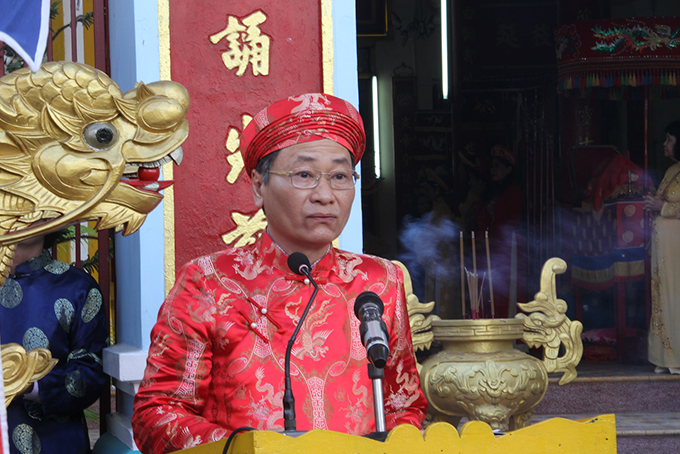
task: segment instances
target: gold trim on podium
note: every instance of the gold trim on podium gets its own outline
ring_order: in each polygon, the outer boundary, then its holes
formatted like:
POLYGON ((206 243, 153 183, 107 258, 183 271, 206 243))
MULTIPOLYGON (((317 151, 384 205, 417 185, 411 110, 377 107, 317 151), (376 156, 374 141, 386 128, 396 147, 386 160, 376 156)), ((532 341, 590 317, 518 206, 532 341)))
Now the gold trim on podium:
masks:
MULTIPOLYGON (((385 442, 381 442, 362 437, 324 430, 314 430, 295 438, 269 431, 253 431, 236 435, 228 454, 300 454, 304 453, 325 454, 482 454, 616 454, 615 416, 611 414, 580 421, 555 418, 497 437, 488 425, 480 421, 471 421, 465 424, 459 434, 451 424, 441 422, 430 425, 423 433, 413 426, 407 425, 398 426, 390 432, 385 442)), ((189 454, 222 454, 226 440, 222 440, 178 452, 189 454)))

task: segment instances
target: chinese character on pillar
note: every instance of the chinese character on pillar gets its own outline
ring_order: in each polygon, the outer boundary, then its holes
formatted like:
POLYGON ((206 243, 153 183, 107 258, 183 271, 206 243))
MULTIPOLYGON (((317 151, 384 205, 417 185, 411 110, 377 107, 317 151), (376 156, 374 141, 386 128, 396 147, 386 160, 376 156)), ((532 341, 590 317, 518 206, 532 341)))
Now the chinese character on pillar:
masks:
MULTIPOLYGON (((230 164, 231 168, 226 178, 227 182, 233 185, 244 168, 244 161, 240 149, 240 132, 235 127, 230 127, 225 147, 229 153, 227 156, 227 162, 230 164)), ((243 115, 242 120, 242 131, 252 119, 252 117, 248 115, 243 115)))
MULTIPOLYGON (((222 235, 222 239, 225 244, 236 247, 252 244, 266 227, 266 218, 261 208, 256 214, 250 217, 235 211, 231 213, 231 217, 236 225, 234 229, 222 235)), ((244 168, 244 164, 243 157, 240 150, 240 131, 236 128, 230 127, 227 139, 225 146, 228 152, 227 157, 227 162, 232 166, 226 178, 228 183, 233 185, 237 180, 244 168)), ((242 117, 242 131, 253 118, 245 113, 242 117)))
POLYGON ((325 29, 332 36, 332 19, 321 15, 322 10, 320 0, 296 0, 295 5, 279 0, 263 0, 255 2, 204 1, 199 9, 194 2, 161 0, 168 10, 170 75, 172 79, 184 85, 191 94, 191 107, 187 116, 192 130, 183 147, 186 158, 181 167, 174 168, 174 203, 165 207, 173 213, 174 223, 165 223, 174 244, 174 263, 179 266, 197 257, 233 246, 253 243, 267 225, 264 214, 254 203, 250 179, 245 174, 244 160, 239 147, 241 133, 253 114, 283 97, 322 91, 324 82, 323 38, 325 29))
POLYGON ((268 19, 263 12, 257 11, 243 19, 241 24, 238 18, 228 15, 227 27, 220 32, 210 36, 210 40, 214 45, 225 38, 230 49, 222 53, 222 59, 225 66, 230 70, 237 68, 236 76, 242 76, 250 63, 252 73, 256 76, 260 75, 267 76, 269 72, 269 57, 270 37, 262 33, 258 27, 268 19))

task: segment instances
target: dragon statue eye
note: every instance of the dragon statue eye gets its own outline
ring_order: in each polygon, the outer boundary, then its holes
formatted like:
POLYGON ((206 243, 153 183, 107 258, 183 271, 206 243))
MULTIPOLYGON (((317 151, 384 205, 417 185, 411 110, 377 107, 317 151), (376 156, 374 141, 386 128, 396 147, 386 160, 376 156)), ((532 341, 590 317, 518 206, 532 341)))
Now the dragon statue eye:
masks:
POLYGON ((95 150, 105 150, 111 148, 116 141, 118 136, 118 132, 114 125, 107 123, 103 123, 95 122, 97 123, 92 123, 86 126, 83 133, 83 139, 89 146, 95 150))

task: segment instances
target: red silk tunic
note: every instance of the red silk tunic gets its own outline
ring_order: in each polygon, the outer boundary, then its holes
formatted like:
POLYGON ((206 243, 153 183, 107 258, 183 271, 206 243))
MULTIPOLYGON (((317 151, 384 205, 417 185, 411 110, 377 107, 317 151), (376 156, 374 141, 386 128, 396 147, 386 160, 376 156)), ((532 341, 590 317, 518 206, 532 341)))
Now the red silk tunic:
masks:
MULTIPOLYGON (((313 291, 313 286, 288 269, 286 255, 272 241, 266 233, 254 245, 232 249, 194 260, 181 269, 177 282, 161 309, 151 336, 152 343, 144 379, 135 398, 132 425, 137 446, 144 453, 170 452, 221 439, 238 427, 248 426, 261 430, 283 431, 284 358, 286 346, 313 291)), ((387 429, 405 423, 420 427, 427 410, 427 402, 421 390, 412 345, 401 270, 391 262, 380 258, 331 249, 311 270, 320 290, 292 348, 291 371, 298 430, 324 429, 360 435, 375 431, 372 388, 367 369, 366 351, 360 340, 358 320, 353 311, 355 297, 369 289, 380 295, 385 307, 383 318, 387 325, 390 338, 390 354, 383 383, 387 429)))

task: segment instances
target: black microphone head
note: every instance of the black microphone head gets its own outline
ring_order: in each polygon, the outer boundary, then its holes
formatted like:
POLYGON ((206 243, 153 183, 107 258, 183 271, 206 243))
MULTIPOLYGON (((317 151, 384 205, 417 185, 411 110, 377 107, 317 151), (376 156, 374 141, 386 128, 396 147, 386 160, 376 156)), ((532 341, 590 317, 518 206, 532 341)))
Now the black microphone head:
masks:
POLYGON ((382 344, 375 344, 369 349, 372 351, 367 351, 367 356, 369 360, 375 367, 379 369, 383 369, 386 365, 390 353, 389 349, 386 345, 382 344))
POLYGON ((370 291, 366 291, 358 295, 355 301, 354 310, 356 316, 361 319, 360 314, 360 310, 365 304, 374 303, 378 308, 379 313, 381 316, 384 310, 384 305, 382 301, 379 296, 375 293, 370 291))
POLYGON ((307 256, 300 252, 293 252, 288 258, 287 263, 290 269, 295 273, 299 275, 305 275, 302 271, 303 267, 305 267, 308 269, 311 267, 310 262, 307 256))

